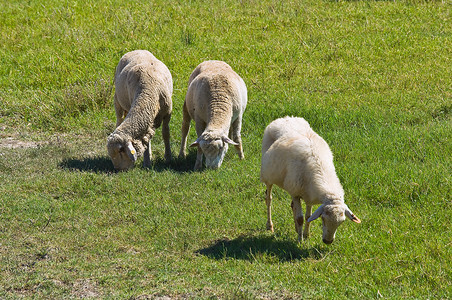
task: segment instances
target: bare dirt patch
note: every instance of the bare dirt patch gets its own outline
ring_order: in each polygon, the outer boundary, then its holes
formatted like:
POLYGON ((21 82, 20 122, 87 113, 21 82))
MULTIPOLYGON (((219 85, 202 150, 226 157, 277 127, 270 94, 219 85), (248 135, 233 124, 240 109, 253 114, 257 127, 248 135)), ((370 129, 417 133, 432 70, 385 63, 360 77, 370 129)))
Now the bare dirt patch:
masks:
POLYGON ((72 294, 78 298, 96 298, 100 295, 99 294, 97 290, 97 284, 94 282, 88 279, 80 279, 75 282, 73 288, 72 294))
POLYGON ((0 140, 0 148, 16 149, 19 148, 35 148, 39 147, 42 143, 38 142, 28 141, 19 140, 14 137, 9 137, 3 138, 3 136, 0 140))
POLYGON ((0 148, 14 149, 21 148, 36 148, 40 146, 44 142, 40 142, 32 141, 28 140, 21 135, 14 129, 10 127, 4 126, 0 126, 0 148))

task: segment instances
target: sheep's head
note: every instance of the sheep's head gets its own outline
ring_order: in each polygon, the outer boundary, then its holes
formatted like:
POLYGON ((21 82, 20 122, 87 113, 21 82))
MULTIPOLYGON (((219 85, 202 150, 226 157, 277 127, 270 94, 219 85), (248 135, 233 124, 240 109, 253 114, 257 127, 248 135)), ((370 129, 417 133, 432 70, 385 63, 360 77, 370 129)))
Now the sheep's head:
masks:
POLYGON ((321 216, 322 220, 323 233, 322 237, 325 244, 331 244, 334 240, 336 231, 340 224, 344 222, 347 216, 351 220, 356 223, 360 223, 361 222, 351 211, 345 203, 336 203, 332 203, 322 204, 311 216, 308 220, 308 223, 316 219, 321 216))
POLYGON ((134 166, 137 159, 137 153, 135 149, 130 141, 122 141, 118 135, 113 134, 108 138, 107 143, 108 155, 109 155, 116 170, 124 171, 129 169, 134 166))
POLYGON ((201 149, 206 159, 206 165, 208 168, 215 169, 219 168, 221 165, 225 155, 228 149, 228 144, 239 145, 233 141, 225 135, 217 137, 213 137, 210 135, 203 133, 195 142, 190 145, 190 147, 195 147, 199 146, 201 149))

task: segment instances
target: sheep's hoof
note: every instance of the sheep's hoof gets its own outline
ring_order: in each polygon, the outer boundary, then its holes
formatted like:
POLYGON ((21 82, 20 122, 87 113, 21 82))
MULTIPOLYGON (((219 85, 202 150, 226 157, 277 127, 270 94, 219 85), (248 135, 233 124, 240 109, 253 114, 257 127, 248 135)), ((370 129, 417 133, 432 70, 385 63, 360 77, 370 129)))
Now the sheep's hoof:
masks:
POLYGON ((145 158, 143 161, 143 168, 150 168, 151 166, 151 159, 145 158))
POLYGON ((266 229, 272 232, 274 232, 274 228, 272 223, 267 223, 266 225, 266 229))
POLYGON ((197 161, 196 162, 194 168, 195 171, 197 171, 201 169, 202 167, 202 163, 201 163, 197 161))
POLYGON ((145 168, 149 168, 151 167, 152 155, 146 156, 146 154, 143 158, 143 167, 145 168))

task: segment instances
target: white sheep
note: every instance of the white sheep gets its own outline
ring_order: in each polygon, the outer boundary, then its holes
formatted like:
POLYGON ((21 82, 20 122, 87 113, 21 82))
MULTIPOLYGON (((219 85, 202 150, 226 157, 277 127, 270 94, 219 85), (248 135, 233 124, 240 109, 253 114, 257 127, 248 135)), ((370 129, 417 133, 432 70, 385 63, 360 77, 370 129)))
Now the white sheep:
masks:
POLYGON ((262 144, 261 181, 266 184, 267 224, 267 229, 273 231, 273 224, 271 218, 272 185, 275 184, 288 192, 292 197, 292 207, 296 231, 298 235, 298 242, 309 236, 309 223, 321 216, 323 225, 323 242, 329 244, 333 242, 337 228, 347 217, 356 223, 361 222, 351 211, 344 202, 344 191, 335 171, 332 152, 325 141, 311 129, 310 125, 302 118, 286 117, 275 120, 269 124, 265 130, 262 144), (304 221, 300 198, 306 202, 305 227, 302 234, 302 228, 304 221), (314 204, 321 204, 319 208, 311 215, 314 204))
POLYGON ((121 58, 116 68, 115 79, 115 88, 114 103, 117 121, 115 131, 107 138, 107 150, 116 170, 126 170, 132 167, 139 156, 144 153, 143 163, 144 167, 150 167, 152 154, 150 141, 154 135, 157 128, 162 124, 162 134, 165 146, 165 158, 168 162, 171 158, 169 124, 172 111, 172 98, 173 85, 171 73, 166 66, 147 50, 136 50, 127 53, 121 58))
POLYGON ((242 79, 227 63, 220 61, 205 61, 198 65, 189 78, 189 85, 183 108, 182 138, 181 142, 180 157, 185 157, 186 153, 187 136, 189 131, 191 118, 195 121, 197 140, 189 146, 192 147, 197 147, 197 157, 194 169, 197 170, 202 167, 202 155, 206 155, 206 167, 215 169, 220 167, 228 148, 228 143, 235 146, 240 159, 244 158, 241 136, 242 117, 247 103, 247 91, 245 83, 242 79))

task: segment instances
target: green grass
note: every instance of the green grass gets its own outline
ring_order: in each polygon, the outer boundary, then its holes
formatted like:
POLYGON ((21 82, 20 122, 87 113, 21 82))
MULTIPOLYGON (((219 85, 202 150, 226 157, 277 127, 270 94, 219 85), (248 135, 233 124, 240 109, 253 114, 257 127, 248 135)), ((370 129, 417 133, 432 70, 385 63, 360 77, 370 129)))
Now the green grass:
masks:
MULTIPOLYGON (((452 130, 451 3, 447 1, 218 1, 150 2, 101 0, 89 2, 53 1, 5 1, 0 4, 0 215, 0 298, 137 298, 167 296, 174 298, 306 299, 417 298, 451 299, 451 210, 452 130), (230 150, 220 170, 192 172, 196 154, 191 150, 186 160, 175 159, 168 165, 163 162, 163 144, 160 129, 152 142, 155 160, 151 169, 142 169, 140 160, 135 169, 125 173, 115 173, 106 152, 106 136, 114 130, 112 73, 119 59, 127 50, 149 49, 170 68, 174 79, 173 112, 171 127, 173 156, 178 155, 183 102, 189 75, 199 63, 210 58, 227 61, 247 83, 249 100, 242 131, 246 159, 242 161, 230 150), (277 187, 274 192, 274 234, 265 231, 264 187, 259 181, 261 141, 264 127, 274 119, 286 115, 303 116, 329 144, 335 156, 336 169, 346 192, 346 202, 363 223, 346 222, 339 228, 333 245, 322 244, 320 221, 313 222, 310 240, 297 244, 288 194, 277 187), (40 146, 9 149, 2 145, 10 138, 40 146)), ((193 128, 188 139, 196 139, 193 128)))

